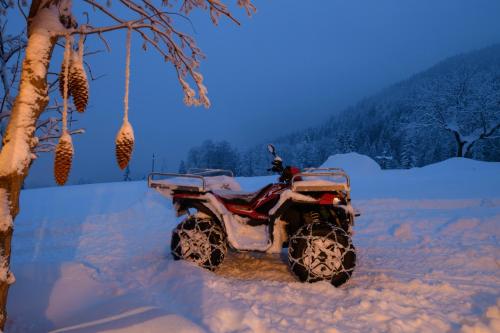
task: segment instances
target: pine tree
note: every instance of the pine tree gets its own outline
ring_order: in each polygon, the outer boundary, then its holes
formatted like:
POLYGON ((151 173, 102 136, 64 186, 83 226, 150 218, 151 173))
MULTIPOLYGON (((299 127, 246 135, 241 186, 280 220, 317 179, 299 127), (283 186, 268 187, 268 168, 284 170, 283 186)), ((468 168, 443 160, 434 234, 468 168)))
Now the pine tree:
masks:
POLYGON ((417 162, 415 154, 416 154, 416 147, 414 139, 411 137, 404 137, 403 142, 400 159, 401 166, 404 168, 412 168, 416 166, 417 166, 417 162))
POLYGON ((178 171, 180 174, 184 174, 187 173, 186 165, 184 161, 185 160, 181 160, 179 166, 178 171))

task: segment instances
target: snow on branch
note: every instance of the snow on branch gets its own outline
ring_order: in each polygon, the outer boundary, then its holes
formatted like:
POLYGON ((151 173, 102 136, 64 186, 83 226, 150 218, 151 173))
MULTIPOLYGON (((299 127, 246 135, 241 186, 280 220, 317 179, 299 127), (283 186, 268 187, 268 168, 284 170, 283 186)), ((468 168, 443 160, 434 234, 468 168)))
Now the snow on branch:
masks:
POLYGON ((457 146, 457 157, 470 156, 472 147, 480 140, 494 138, 500 128, 500 77, 497 73, 498 69, 478 69, 477 67, 458 64, 455 71, 425 80, 416 90, 414 94, 419 103, 416 104, 419 112, 419 117, 412 126, 416 128, 425 127, 442 129, 452 134, 457 146))
MULTIPOLYGON (((5 22, 0 28, 0 76, 2 85, 0 89, 0 137, 3 137, 4 131, 4 122, 10 117, 13 104, 14 96, 18 93, 20 73, 21 71, 21 59, 27 44, 25 36, 25 29, 12 33, 8 28, 5 22)), ((56 141, 60 135, 61 112, 62 106, 55 99, 54 102, 46 108, 44 113, 48 117, 42 117, 37 120, 36 129, 36 136, 38 143, 34 150, 35 153, 52 151, 55 146, 56 141), (53 116, 52 112, 57 112, 57 115, 53 116)), ((58 81, 57 73, 48 73, 55 74, 55 79, 48 84, 49 88, 49 96, 58 93, 56 85, 58 81)), ((69 110, 70 118, 69 125, 76 121, 73 117, 73 111, 76 111, 74 105, 70 105, 69 110)), ((84 132, 83 129, 72 129, 69 134, 80 134, 84 132)), ((97 52, 89 52, 85 55, 91 55, 97 52)))
MULTIPOLYGON (((94 27, 88 24, 72 29, 73 34, 98 34, 101 38, 103 33, 120 29, 130 29, 139 34, 144 41, 143 48, 147 49, 148 45, 153 47, 167 62, 171 62, 177 73, 178 80, 184 92, 184 103, 189 106, 193 105, 197 106, 202 105, 209 108, 210 104, 207 88, 203 85, 203 77, 199 72, 200 60, 205 57, 193 38, 175 27, 174 16, 189 20, 184 14, 188 15, 193 9, 198 8, 208 10, 213 23, 217 25, 219 17, 224 16, 239 25, 239 21, 233 16, 226 5, 221 0, 182 0, 178 12, 164 11, 161 7, 171 8, 175 6, 169 1, 163 0, 160 5, 150 0, 135 1, 131 0, 120 0, 119 2, 128 10, 127 14, 137 17, 136 19, 126 19, 119 16, 107 6, 95 0, 83 0, 95 9, 103 13, 117 24, 101 27, 94 27), (187 81, 194 81, 198 96, 187 81)), ((238 5, 244 8, 249 16, 256 10, 249 0, 237 0, 238 5)))

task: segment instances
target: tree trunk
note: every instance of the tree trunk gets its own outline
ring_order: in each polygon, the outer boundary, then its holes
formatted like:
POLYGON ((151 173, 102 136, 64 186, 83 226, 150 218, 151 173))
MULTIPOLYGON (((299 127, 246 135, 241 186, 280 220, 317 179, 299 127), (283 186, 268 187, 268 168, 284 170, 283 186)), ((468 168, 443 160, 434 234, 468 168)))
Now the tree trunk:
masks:
POLYGON ((464 152, 463 150, 465 142, 462 141, 459 132, 455 131, 452 131, 453 134, 456 141, 457 147, 457 153, 456 157, 464 157, 464 152))
POLYGON ((457 157, 464 157, 463 151, 464 143, 465 142, 457 141, 457 157))
MULTIPOLYGON (((38 27, 29 30, 28 42, 22 69, 19 93, 14 102, 11 115, 3 141, 3 145, 0 154, 0 329, 3 330, 7 317, 6 307, 9 285, 14 282, 14 278, 9 269, 11 250, 11 242, 13 231, 13 222, 19 211, 19 198, 22 185, 34 157, 32 151, 38 141, 35 136, 36 122, 40 115, 44 110, 48 102, 47 72, 55 43, 57 39, 50 32, 38 27)), ((40 1, 33 1, 30 13, 30 19, 34 18, 40 10, 40 1)), ((50 12, 50 8, 44 10, 50 12)))

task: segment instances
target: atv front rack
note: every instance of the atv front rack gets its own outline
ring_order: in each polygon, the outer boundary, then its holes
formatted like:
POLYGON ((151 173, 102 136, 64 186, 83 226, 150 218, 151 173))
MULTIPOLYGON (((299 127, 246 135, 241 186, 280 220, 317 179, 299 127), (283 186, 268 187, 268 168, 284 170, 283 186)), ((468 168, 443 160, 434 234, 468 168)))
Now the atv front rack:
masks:
POLYGON ((293 191, 300 192, 314 192, 341 191, 349 193, 350 191, 350 178, 344 170, 340 168, 306 168, 304 171, 293 176, 291 182, 291 187, 293 191))
POLYGON ((171 191, 178 191, 203 193, 213 189, 229 189, 235 185, 233 179, 234 177, 232 171, 219 169, 190 169, 188 174, 152 172, 148 176, 148 187, 159 190, 163 193, 168 193, 171 191))

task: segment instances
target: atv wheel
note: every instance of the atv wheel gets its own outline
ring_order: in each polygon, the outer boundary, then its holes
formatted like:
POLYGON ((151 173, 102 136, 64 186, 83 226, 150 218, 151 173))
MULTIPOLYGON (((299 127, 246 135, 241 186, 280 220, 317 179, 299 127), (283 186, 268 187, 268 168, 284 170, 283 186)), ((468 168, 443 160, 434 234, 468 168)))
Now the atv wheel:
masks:
POLYGON ((288 258, 290 267, 292 271, 298 278, 301 282, 314 282, 324 280, 328 280, 336 287, 346 282, 351 276, 355 266, 356 256, 354 247, 350 238, 346 232, 340 228, 323 222, 307 224, 303 226, 290 238, 288 252, 288 258))
POLYGON ((171 252, 175 260, 181 259, 193 262, 202 267, 211 270, 215 270, 222 262, 227 251, 226 235, 222 228, 210 218, 200 218, 193 216, 182 221, 172 233, 171 248, 171 252))

